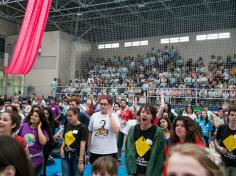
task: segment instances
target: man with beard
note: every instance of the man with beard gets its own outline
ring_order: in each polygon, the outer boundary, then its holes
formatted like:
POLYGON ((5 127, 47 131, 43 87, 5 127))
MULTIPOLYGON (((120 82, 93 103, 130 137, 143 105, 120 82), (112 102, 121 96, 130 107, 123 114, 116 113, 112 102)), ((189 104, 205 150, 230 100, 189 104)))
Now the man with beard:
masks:
POLYGON ((125 99, 122 99, 120 103, 120 110, 119 110, 115 113, 118 115, 120 123, 120 131, 119 131, 117 144, 118 146, 118 159, 120 160, 124 138, 125 134, 124 136, 124 131, 123 131, 128 121, 129 120, 134 118, 134 115, 130 109, 128 108, 127 103, 125 99))

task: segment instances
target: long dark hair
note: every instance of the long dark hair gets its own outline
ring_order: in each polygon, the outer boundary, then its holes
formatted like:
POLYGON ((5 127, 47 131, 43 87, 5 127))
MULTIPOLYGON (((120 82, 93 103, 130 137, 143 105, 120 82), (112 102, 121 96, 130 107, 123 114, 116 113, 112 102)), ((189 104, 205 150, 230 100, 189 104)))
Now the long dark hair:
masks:
POLYGON ((95 111, 95 106, 94 108, 93 100, 91 98, 87 98, 86 100, 86 104, 89 99, 91 101, 91 105, 89 105, 89 109, 87 111, 86 109, 86 113, 90 116, 92 116, 95 111))
POLYGON ((48 112, 49 116, 47 120, 48 120, 49 126, 53 127, 54 129, 55 117, 54 119, 54 114, 51 108, 47 107, 45 107, 41 110, 43 111, 46 110, 48 112))
POLYGON ((46 118, 47 119, 50 130, 51 136, 53 136, 55 132, 54 133, 55 128, 55 124, 56 122, 54 116, 54 114, 51 108, 47 107, 44 107, 42 111, 42 113, 45 109, 47 111, 49 115, 48 119, 46 118))
POLYGON ((26 154, 19 142, 18 142, 13 138, 9 136, 0 136, 0 172, 2 172, 6 167, 10 165, 14 166, 14 167, 16 171, 16 176, 34 176, 33 171, 30 163, 26 156, 26 154))
POLYGON ((187 111, 188 107, 190 107, 193 115, 194 112, 193 107, 191 104, 187 104, 185 107, 185 111, 187 115, 187 111))
MULTIPOLYGON (((207 125, 209 121, 207 111, 203 111, 200 113, 205 112, 206 114, 206 118, 204 119, 205 121, 205 125, 207 125)), ((200 118, 202 121, 203 119, 202 114, 201 113, 200 118)))
POLYGON ((169 131, 172 131, 172 123, 169 118, 165 117, 160 117, 158 120, 158 125, 160 128, 160 121, 163 119, 167 122, 168 126, 167 127, 169 131))
POLYGON ((171 134, 170 141, 171 139, 170 145, 173 145, 179 142, 179 138, 176 133, 175 131, 176 127, 177 121, 182 121, 184 125, 184 127, 186 130, 186 137, 185 142, 191 143, 195 143, 196 139, 196 137, 197 135, 200 139, 201 137, 199 133, 198 134, 197 124, 196 126, 194 119, 193 121, 190 117, 184 116, 179 116, 181 117, 177 117, 174 121, 173 126, 173 133, 171 134))
MULTIPOLYGON (((47 120, 45 114, 40 110, 35 110, 31 113, 31 117, 33 113, 36 112, 39 116, 40 120, 42 124, 42 127, 41 128, 46 131, 49 135, 50 141, 52 138, 52 136, 48 121, 47 120)), ((28 122, 29 125, 31 125, 30 119, 28 122)))
POLYGON ((29 113, 25 119, 24 118, 24 123, 28 123, 29 122, 32 115, 35 109, 35 108, 41 110, 41 107, 37 105, 33 105, 29 113))

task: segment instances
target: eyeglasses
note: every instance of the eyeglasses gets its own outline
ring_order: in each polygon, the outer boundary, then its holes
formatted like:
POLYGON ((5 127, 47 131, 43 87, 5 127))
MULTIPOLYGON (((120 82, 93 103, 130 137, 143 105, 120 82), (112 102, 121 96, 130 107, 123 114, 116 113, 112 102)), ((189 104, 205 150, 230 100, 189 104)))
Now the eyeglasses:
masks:
POLYGON ((104 103, 100 103, 100 106, 107 106, 109 104, 104 103))

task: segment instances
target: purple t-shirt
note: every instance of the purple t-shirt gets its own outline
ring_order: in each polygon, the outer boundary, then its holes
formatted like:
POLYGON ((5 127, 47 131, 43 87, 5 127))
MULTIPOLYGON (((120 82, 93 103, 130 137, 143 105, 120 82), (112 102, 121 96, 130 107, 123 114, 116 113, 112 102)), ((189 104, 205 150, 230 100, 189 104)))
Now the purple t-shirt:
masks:
MULTIPOLYGON (((26 142, 28 146, 29 152, 32 157, 31 156, 32 166, 35 167, 36 167, 43 163, 43 145, 40 144, 38 133, 38 129, 37 128, 35 129, 31 128, 28 123, 24 123, 21 128, 19 134, 19 136, 22 136, 26 142), (36 155, 37 153, 37 156, 32 156, 35 155, 36 155)), ((44 135, 45 135, 48 140, 49 138, 49 137, 48 133, 44 130, 42 130, 44 135)))
POLYGON ((55 117, 56 117, 61 114, 61 113, 60 109, 58 105, 49 105, 49 108, 51 108, 53 112, 54 116, 55 117))

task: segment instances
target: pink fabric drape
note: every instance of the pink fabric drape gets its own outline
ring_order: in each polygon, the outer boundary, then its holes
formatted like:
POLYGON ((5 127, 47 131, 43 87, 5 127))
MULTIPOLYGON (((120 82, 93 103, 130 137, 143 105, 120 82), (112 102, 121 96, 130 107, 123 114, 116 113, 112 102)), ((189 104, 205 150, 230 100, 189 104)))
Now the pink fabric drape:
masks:
POLYGON ((16 74, 22 74, 24 75, 30 72, 34 63, 36 59, 45 28, 46 26, 47 20, 49 13, 51 4, 51 0, 29 0, 27 6, 24 18, 19 36, 16 44, 10 65, 10 66, 3 68, 6 73, 15 75, 16 74))

